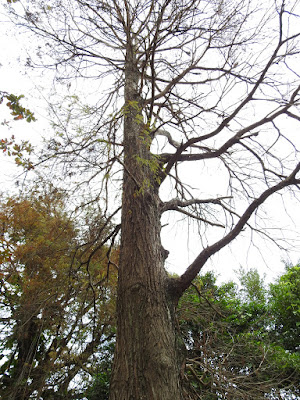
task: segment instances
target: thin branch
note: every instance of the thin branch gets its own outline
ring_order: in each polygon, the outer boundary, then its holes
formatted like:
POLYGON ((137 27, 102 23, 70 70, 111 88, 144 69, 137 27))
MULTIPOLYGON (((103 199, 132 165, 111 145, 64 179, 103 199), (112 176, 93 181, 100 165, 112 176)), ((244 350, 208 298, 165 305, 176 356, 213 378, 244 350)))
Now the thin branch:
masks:
POLYGON ((200 271, 203 266, 210 257, 234 240, 245 226, 255 211, 273 194, 288 186, 300 184, 300 179, 296 179, 296 175, 300 170, 300 162, 290 175, 276 185, 266 190, 256 199, 250 204, 233 229, 221 239, 212 245, 207 247, 198 255, 194 261, 181 276, 180 278, 174 279, 173 277, 173 283, 177 291, 177 295, 180 297, 200 271))

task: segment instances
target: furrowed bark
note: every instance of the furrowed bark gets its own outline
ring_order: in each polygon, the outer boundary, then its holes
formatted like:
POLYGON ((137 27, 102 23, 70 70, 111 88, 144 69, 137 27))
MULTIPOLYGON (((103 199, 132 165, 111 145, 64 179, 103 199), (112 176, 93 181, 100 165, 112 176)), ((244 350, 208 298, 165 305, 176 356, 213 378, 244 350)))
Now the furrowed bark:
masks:
POLYGON ((142 123, 138 123, 142 105, 137 92, 138 76, 135 66, 133 49, 128 49, 127 56, 124 119, 124 168, 122 210, 122 232, 119 273, 118 292, 117 337, 113 371, 110 390, 110 400, 130 400, 153 399, 180 400, 179 368, 174 320, 174 304, 168 293, 168 278, 164 268, 164 253, 160 239, 160 201, 158 195, 158 186, 153 172, 149 166, 151 162, 151 155, 147 135, 142 123))

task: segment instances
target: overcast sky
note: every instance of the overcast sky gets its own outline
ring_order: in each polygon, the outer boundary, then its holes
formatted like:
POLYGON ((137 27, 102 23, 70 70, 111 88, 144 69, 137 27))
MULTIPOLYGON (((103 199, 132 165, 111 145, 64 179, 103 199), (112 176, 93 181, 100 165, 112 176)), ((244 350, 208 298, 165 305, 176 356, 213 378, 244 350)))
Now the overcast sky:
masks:
MULTIPOLYGON (((20 138, 28 139, 37 146, 42 136, 50 135, 51 130, 46 108, 47 104, 46 93, 42 88, 45 77, 41 76, 42 71, 26 71, 23 64, 26 57, 23 41, 24 37, 6 34, 14 29, 3 13, 3 6, 0 4, 0 27, 1 47, 0 90, 18 94, 25 94, 24 104, 34 112, 39 121, 29 124, 22 121, 11 122, 10 128, 1 126, 1 137, 7 137, 13 134, 20 138)), ((288 254, 278 249, 269 242, 263 241, 257 237, 251 237, 250 232, 246 231, 242 236, 235 240, 229 248, 224 249, 211 259, 204 270, 212 269, 221 276, 221 280, 227 280, 234 276, 234 270, 242 266, 246 268, 257 268, 261 274, 266 273, 268 281, 272 280, 285 269, 281 260, 287 260, 288 255, 293 265, 300 259, 300 246, 298 242, 298 248, 288 254)), ((170 272, 181 273, 201 250, 201 243, 197 234, 197 226, 193 225, 188 228, 186 222, 175 224, 177 216, 169 213, 163 220, 164 227, 162 233, 163 246, 170 252, 167 262, 167 267, 170 272)), ((268 201, 270 214, 273 218, 273 226, 282 226, 286 230, 284 235, 288 238, 291 244, 296 245, 299 238, 300 228, 300 220, 299 205, 287 193, 284 203, 279 195, 268 201), (284 216, 286 207, 291 218, 284 216)), ((13 162, 1 153, 0 157, 1 167, 1 188, 12 189, 13 178, 22 171, 15 167, 13 162)), ((0 120, 8 119, 8 109, 2 104, 0 108, 0 120)), ((18 178, 22 180, 26 177, 22 175, 18 178)))

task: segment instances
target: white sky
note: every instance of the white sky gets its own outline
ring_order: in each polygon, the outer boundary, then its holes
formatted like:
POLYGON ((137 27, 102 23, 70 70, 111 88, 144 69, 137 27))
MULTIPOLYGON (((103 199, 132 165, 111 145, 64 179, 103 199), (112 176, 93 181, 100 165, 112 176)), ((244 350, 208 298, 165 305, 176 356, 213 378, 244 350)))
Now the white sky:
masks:
MULTIPOLYGON (((28 76, 19 60, 20 54, 24 60, 24 50, 21 37, 6 36, 5 33, 11 25, 5 22, 2 5, 0 5, 0 46, 1 50, 0 63, 0 90, 6 91, 16 94, 24 94, 23 104, 34 112, 39 121, 29 124, 22 121, 11 122, 10 129, 0 126, 1 131, 0 138, 14 135, 19 138, 28 139, 34 144, 39 143, 41 136, 51 132, 46 109, 47 103, 44 97, 46 93, 41 88, 44 78, 39 76, 42 71, 33 72, 28 76)), ((287 254, 277 248, 269 242, 263 241, 257 237, 253 239, 256 246, 251 245, 250 235, 247 231, 228 248, 224 249, 212 258, 203 271, 212 269, 220 275, 220 280, 225 281, 234 277, 234 271, 241 266, 245 268, 257 268, 261 274, 266 273, 268 282, 283 272, 284 266, 281 259, 287 260, 287 254)), ((167 267, 170 272, 182 273, 188 265, 202 249, 197 232, 196 226, 188 228, 186 223, 175 224, 175 216, 170 214, 164 218, 163 224, 169 224, 163 228, 162 239, 164 247, 170 251, 167 261, 167 267)), ((296 264, 300 258, 300 245, 299 241, 300 221, 299 205, 288 194, 285 198, 285 208, 289 211, 290 218, 284 216, 284 206, 279 196, 268 201, 270 214, 274 217, 274 225, 278 225, 287 229, 286 234, 292 245, 297 245, 297 235, 298 237, 298 249, 289 252, 290 263, 296 264)), ((11 189, 13 184, 13 178, 21 172, 8 157, 0 154, 1 177, 0 182, 2 189, 11 189)), ((10 113, 3 103, 0 107, 0 122, 10 113)), ((24 174, 18 180, 23 180, 24 174)))

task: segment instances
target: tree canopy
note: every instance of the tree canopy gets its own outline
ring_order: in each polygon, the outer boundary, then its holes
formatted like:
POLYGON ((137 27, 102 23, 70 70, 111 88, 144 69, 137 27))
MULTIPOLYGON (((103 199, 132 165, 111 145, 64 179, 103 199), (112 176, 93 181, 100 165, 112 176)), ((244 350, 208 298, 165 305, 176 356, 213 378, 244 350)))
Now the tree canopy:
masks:
POLYGON ((114 310, 115 304, 115 271, 111 271, 109 283, 107 275, 107 247, 98 248, 100 237, 96 240, 91 231, 81 226, 79 220, 74 218, 66 208, 64 193, 51 186, 47 191, 36 189, 26 195, 4 198, 1 203, 0 215, 1 227, 1 290, 0 294, 1 312, 1 365, 0 369, 1 391, 1 398, 14 399, 49 398, 77 398, 85 389, 84 385, 79 389, 73 384, 73 389, 68 386, 80 378, 82 383, 97 370, 97 366, 115 334, 114 310), (97 352, 100 352, 98 362, 93 361, 97 352))
MULTIPOLYGON (((262 280, 258 286, 256 281, 253 286, 253 276, 259 277, 258 272, 253 269, 240 273, 240 288, 232 282, 217 285, 215 276, 210 273, 198 277, 193 285, 180 300, 179 315, 183 336, 187 344, 186 391, 186 398, 197 399, 275 399, 279 398, 290 399, 299 397, 300 358, 297 349, 288 352, 282 344, 279 331, 274 323, 278 314, 274 304, 280 300, 280 296, 273 289, 273 285, 269 288, 264 285, 262 280)), ((287 309, 277 321, 288 334, 292 335, 294 331, 291 325, 297 324, 298 319, 295 314, 288 322, 285 318, 289 313, 287 309)), ((285 280, 288 274, 284 274, 279 280, 285 280)), ((294 270, 299 274, 297 265, 294 270)))
POLYGON ((274 318, 273 322, 274 326, 274 334, 278 343, 283 346, 284 349, 296 352, 300 350, 299 346, 300 324, 300 304, 299 300, 300 298, 299 265, 295 266, 288 265, 286 268, 286 273, 280 277, 276 283, 271 285, 271 305, 273 312, 274 318))

